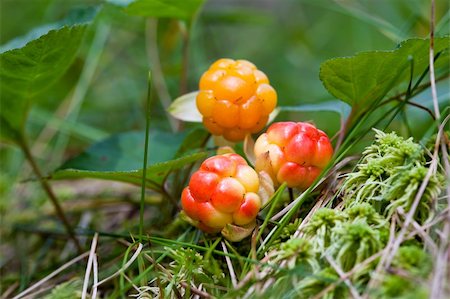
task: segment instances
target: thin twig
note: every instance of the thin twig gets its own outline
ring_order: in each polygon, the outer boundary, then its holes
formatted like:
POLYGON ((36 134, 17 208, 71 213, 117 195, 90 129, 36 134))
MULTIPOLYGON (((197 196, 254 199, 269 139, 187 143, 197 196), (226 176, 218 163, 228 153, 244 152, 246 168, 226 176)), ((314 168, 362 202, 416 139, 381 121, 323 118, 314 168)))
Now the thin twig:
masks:
POLYGON ((59 268, 48 275, 30 287, 14 297, 13 298, 13 299, 17 299, 22 298, 51 279, 69 267, 83 259, 89 255, 89 252, 86 252, 66 263, 59 268))
MULTIPOLYGON (((444 226, 444 231, 441 238, 441 245, 438 252, 434 274, 431 287, 431 298, 439 298, 443 297, 443 291, 444 285, 443 281, 449 265, 445 266, 449 255, 449 250, 446 250, 449 242, 450 226, 450 211, 449 213, 444 226)), ((441 118, 437 96, 434 67, 434 35, 435 13, 435 0, 431 0, 430 34, 430 42, 429 55, 430 71, 431 91, 436 118, 439 120, 441 118)), ((444 162, 445 171, 447 178, 450 173, 450 168, 448 160, 448 154, 447 147, 443 139, 440 138, 438 133, 438 137, 441 144, 441 150, 444 162)), ((450 207, 450 186, 447 185, 448 204, 450 207)), ((438 132, 441 132, 446 121, 445 119, 438 132)))
POLYGON ((55 287, 54 285, 49 285, 51 286, 47 286, 40 289, 21 298, 24 299, 33 299, 38 298, 43 296, 38 296, 40 295, 47 292, 55 287))
POLYGON ((59 218, 62 222, 70 238, 73 242, 77 249, 78 253, 81 253, 82 251, 81 245, 76 237, 73 229, 66 217, 57 197, 54 193, 50 185, 43 175, 33 156, 30 151, 29 147, 24 137, 19 141, 19 145, 37 177, 42 187, 46 193, 52 203, 59 218))
POLYGON ((140 290, 133 282, 126 274, 123 274, 124 278, 128 281, 137 292, 140 292, 140 290))
POLYGON ((93 265, 93 283, 91 299, 96 299, 97 293, 98 274, 98 263, 97 254, 94 254, 93 265))
POLYGON ((348 278, 343 278, 345 274, 335 261, 329 256, 327 255, 325 255, 325 257, 329 263, 343 280, 345 284, 349 287, 350 292, 355 299, 361 299, 361 297, 360 295, 354 286, 353 286, 348 278))
MULTIPOLYGON (((445 278, 449 271, 450 271, 448 262, 450 253, 450 242, 449 238, 450 232, 450 187, 447 181, 446 193, 447 195, 447 207, 446 218, 444 218, 445 223, 444 225, 443 232, 440 237, 440 247, 439 247, 435 264, 435 269, 432 281, 431 282, 431 295, 434 298, 446 298, 445 294, 443 294, 445 286, 445 278)), ((447 147, 442 137, 441 146, 441 150, 444 166, 446 177, 450 177, 450 167, 448 157, 447 147)), ((450 116, 448 116, 440 126, 439 132, 442 132, 444 127, 450 116)))
MULTIPOLYGON (((421 226, 413 219, 411 223, 414 228, 415 234, 419 235, 424 241, 427 246, 428 244, 428 246, 433 254, 436 254, 438 248, 431 238, 425 231, 422 226, 421 226)), ((403 208, 404 207, 399 207, 398 209, 397 207, 397 211, 402 217, 406 218, 406 214, 403 208)))
POLYGON ((10 297, 10 296, 19 285, 19 282, 16 281, 16 282, 9 286, 6 290, 1 296, 0 298, 2 299, 6 299, 10 297))
POLYGON ((312 298, 310 299, 319 299, 323 297, 326 294, 334 289, 342 282, 350 277, 355 273, 363 269, 370 264, 380 257, 384 252, 385 251, 384 249, 371 256, 362 262, 355 265, 354 268, 340 276, 339 280, 338 280, 334 282, 329 285, 319 293, 312 298))
POLYGON ((434 113, 437 119, 440 119, 440 115, 439 104, 437 98, 436 84, 435 80, 434 61, 434 32, 435 10, 435 0, 431 0, 431 7, 430 30, 430 37, 429 60, 430 79, 431 87, 431 91, 433 102, 434 109, 434 113))
POLYGON ((87 264, 84 280, 82 291, 82 299, 83 299, 87 298, 87 294, 91 269, 93 265, 93 261, 97 245, 98 237, 98 233, 95 233, 95 234, 92 241, 91 246, 90 252, 87 264))
POLYGON ((93 285, 95 286, 92 287, 97 287, 122 273, 131 266, 131 265, 138 257, 143 247, 143 246, 140 242, 138 246, 138 247, 133 255, 127 263, 121 268, 113 274, 99 282, 93 285))
POLYGON ((221 243, 223 250, 226 255, 225 258, 229 271, 232 284, 235 289, 237 286, 237 281, 235 272, 230 258, 228 255, 228 251, 224 242, 222 240, 221 243))

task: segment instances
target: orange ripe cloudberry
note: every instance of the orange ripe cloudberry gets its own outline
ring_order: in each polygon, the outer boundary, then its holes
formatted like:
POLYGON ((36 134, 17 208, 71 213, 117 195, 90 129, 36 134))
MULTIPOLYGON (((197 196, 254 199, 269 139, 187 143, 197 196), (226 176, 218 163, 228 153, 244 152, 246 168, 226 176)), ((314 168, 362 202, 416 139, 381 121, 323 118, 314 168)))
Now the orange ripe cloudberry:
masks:
POLYGON ((309 123, 297 122, 279 122, 271 125, 266 132, 260 136, 255 143, 254 150, 256 158, 256 171, 266 171, 275 183, 281 184, 285 182, 288 187, 304 190, 310 186, 330 160, 333 154, 333 149, 329 139, 325 133, 309 123))
POLYGON ((259 179, 257 174, 247 163, 242 157, 236 154, 225 154, 213 156, 203 162, 199 170, 192 175, 188 187, 185 188, 182 193, 181 203, 184 211, 190 218, 198 223, 198 227, 206 232, 217 232, 221 230, 228 224, 234 224, 239 226, 243 226, 253 222, 261 207, 261 200, 257 193, 259 188, 259 179))
POLYGON ((214 135, 220 135, 230 141, 239 141, 244 139, 246 134, 251 133, 256 133, 263 129, 267 122, 270 114, 274 109, 277 103, 277 95, 275 90, 269 83, 267 76, 249 61, 243 60, 219 59, 211 65, 209 69, 201 76, 199 87, 199 92, 196 99, 196 104, 199 111, 203 117, 203 123, 208 130, 214 135))

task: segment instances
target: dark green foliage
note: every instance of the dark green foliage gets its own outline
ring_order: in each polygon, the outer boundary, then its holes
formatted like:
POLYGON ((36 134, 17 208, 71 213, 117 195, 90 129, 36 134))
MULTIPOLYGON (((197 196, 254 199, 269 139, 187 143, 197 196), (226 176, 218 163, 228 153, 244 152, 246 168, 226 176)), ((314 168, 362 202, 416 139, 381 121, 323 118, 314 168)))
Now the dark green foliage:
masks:
MULTIPOLYGON (((320 77, 324 85, 331 94, 352 106, 354 110, 359 112, 364 111, 383 98, 390 90, 399 85, 408 83, 410 79, 411 65, 413 65, 413 79, 418 77, 428 68, 428 61, 429 39, 411 39, 401 43, 398 48, 392 51, 373 51, 360 53, 352 57, 337 58, 326 61, 321 66, 320 77)), ((444 51, 449 48, 449 37, 435 38, 435 54, 444 51)), ((444 55, 449 55, 447 51, 444 55)), ((446 68, 445 64, 441 67, 446 68)))
MULTIPOLYGON (((390 265, 374 274, 381 257, 374 258, 362 268, 361 263, 381 252, 399 232, 419 188, 429 170, 438 123, 448 115, 449 1, 436 0, 435 71, 441 119, 434 121, 428 69, 429 38, 428 1, 339 1, 317 0, 289 1, 115 0, 101 1, 102 9, 84 5, 97 4, 96 0, 67 1, 63 0, 4 0, 1 11, 2 42, 15 37, 0 48, 0 139, 9 143, 28 142, 39 164, 51 171, 53 156, 65 157, 66 162, 46 178, 62 201, 62 207, 87 251, 94 231, 100 234, 96 251, 99 279, 105 278, 125 265, 137 247, 127 245, 139 240, 144 247, 136 261, 100 288, 97 298, 123 298, 139 293, 140 297, 191 298, 200 290, 218 298, 312 298, 327 289, 322 299, 351 298, 350 289, 337 273, 353 271, 348 280, 360 295, 366 292, 373 298, 429 298, 435 258, 419 233, 415 236, 411 225, 390 265), (250 60, 266 73, 278 94, 279 112, 276 121, 310 121, 325 131, 340 147, 329 167, 320 177, 328 179, 301 193, 290 211, 276 220, 270 219, 289 203, 281 187, 258 216, 256 233, 238 243, 230 243, 217 236, 203 233, 189 225, 179 215, 179 195, 197 164, 218 147, 199 123, 192 111, 199 79, 210 63, 221 57, 250 60), (169 101, 180 96, 183 77, 186 81, 191 105, 178 107, 177 114, 186 120, 171 131, 162 99, 165 93, 169 101), (147 178, 143 186, 153 191, 143 194, 142 206, 136 205, 137 189, 116 186, 110 180, 141 185, 144 170, 147 178), (150 111, 149 165, 143 170, 144 134, 144 111, 150 111), (144 104, 148 70, 155 79, 151 103, 144 104), (351 154, 363 155, 354 170, 338 164, 351 154), (102 47, 95 47, 98 33, 104 34, 102 47), (379 284, 371 291, 368 283, 375 276, 379 284), (98 178, 105 182, 75 181, 82 178, 98 178), (62 136, 69 146, 54 146, 62 136), (413 140, 428 140, 426 148, 413 140), (232 283, 231 272, 236 273, 237 287, 232 283), (376 130, 375 142, 369 132, 373 126, 376 130), (94 27, 86 24, 96 16, 94 27)), ((2 293, 12 285, 12 297, 49 274, 76 254, 67 242, 67 237, 41 193, 36 191, 34 176, 23 165, 22 154, 12 147, 1 145, 0 150, 2 172, 0 176, 2 255, 0 263, 2 293)), ((438 247, 442 211, 449 207, 441 194, 446 183, 443 164, 440 160, 420 201, 414 219, 419 225, 427 224, 426 233, 438 247)), ((51 299, 80 297, 87 260, 82 260, 46 283, 52 288, 38 296, 51 299)), ((88 290, 92 292, 92 272, 88 290)))
POLYGON ((38 100, 40 95, 50 86, 55 83, 57 79, 63 75, 73 61, 77 52, 86 29, 86 25, 75 25, 70 27, 64 27, 58 30, 52 30, 38 39, 32 41, 21 48, 10 50, 0 54, 0 61, 1 69, 0 73, 2 96, 2 107, 0 115, 3 124, 7 126, 5 132, 2 128, 2 138, 12 141, 17 141, 16 136, 23 134, 27 113, 30 106, 33 102, 38 100))

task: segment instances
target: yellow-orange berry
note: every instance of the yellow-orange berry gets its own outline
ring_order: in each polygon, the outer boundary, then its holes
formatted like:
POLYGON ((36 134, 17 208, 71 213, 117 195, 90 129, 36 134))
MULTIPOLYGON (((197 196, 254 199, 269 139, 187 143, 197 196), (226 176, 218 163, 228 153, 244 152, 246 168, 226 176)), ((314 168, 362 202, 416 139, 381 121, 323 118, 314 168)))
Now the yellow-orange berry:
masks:
POLYGON ((268 115, 275 109, 277 102, 277 94, 274 88, 270 85, 267 76, 261 71, 257 69, 255 65, 248 61, 244 60, 235 60, 223 58, 216 61, 210 67, 201 77, 199 85, 200 89, 196 99, 197 108, 203 117, 203 122, 206 128, 214 135, 220 135, 231 141, 239 141, 244 139, 246 134, 258 132, 263 129, 268 120, 268 115))

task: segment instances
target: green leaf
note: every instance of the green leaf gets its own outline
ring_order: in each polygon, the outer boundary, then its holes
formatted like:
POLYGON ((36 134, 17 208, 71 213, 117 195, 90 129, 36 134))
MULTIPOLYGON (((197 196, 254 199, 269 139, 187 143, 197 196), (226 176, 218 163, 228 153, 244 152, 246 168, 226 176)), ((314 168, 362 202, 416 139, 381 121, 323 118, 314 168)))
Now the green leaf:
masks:
POLYGON ((2 53, 10 50, 24 47, 27 43, 40 37, 46 34, 51 30, 56 30, 61 28, 65 26, 70 26, 78 24, 85 24, 93 20, 97 14, 100 8, 97 6, 93 6, 89 7, 82 7, 71 10, 66 18, 54 23, 45 24, 41 26, 36 27, 26 34, 13 39, 8 42, 0 47, 0 53, 2 53))
POLYGON ((295 106, 279 106, 280 112, 321 112, 325 111, 337 113, 342 116, 347 116, 350 112, 350 107, 346 104, 340 101, 334 100, 327 101, 313 104, 307 104, 295 106))
MULTIPOLYGON (((411 39, 405 41, 396 49, 392 51, 373 51, 360 53, 355 56, 331 59, 322 63, 320 71, 320 77, 326 89, 335 97, 351 105, 353 109, 358 111, 371 105, 375 102, 381 100, 392 88, 398 84, 408 84, 411 70, 411 66, 413 63, 413 78, 417 78, 428 68, 429 54, 429 39, 411 39)), ((449 48, 449 37, 435 38, 435 52, 436 54, 449 48)))
MULTIPOLYGON (((67 179, 92 178, 117 181, 140 185, 142 181, 143 169, 128 171, 96 171, 73 169, 61 169, 52 174, 49 178, 54 180, 67 179)), ((146 168, 146 186, 152 189, 159 190, 168 174, 172 171, 179 169, 198 160, 203 159, 208 155, 203 152, 201 152, 168 161, 154 164, 146 168)))
MULTIPOLYGON (((144 151, 144 132, 138 131, 117 134, 94 144, 84 152, 60 166, 49 178, 54 179, 93 178, 126 182, 140 185, 142 180, 142 162, 144 151)), ((147 170, 147 187, 159 190, 166 177, 171 171, 179 169, 186 165, 206 157, 206 152, 191 153, 192 150, 200 148, 209 135, 204 129, 195 129, 188 133, 171 133, 155 130, 151 130, 149 138, 149 166, 147 170)))
POLYGON ((146 17, 167 18, 172 18, 186 20, 190 20, 203 4, 204 0, 136 0, 127 6, 125 10, 128 14, 142 16, 146 17))
POLYGON ((190 152, 193 150, 203 147, 206 143, 210 136, 209 132, 202 128, 196 128, 187 134, 187 135, 180 146, 175 156, 176 157, 180 157, 185 154, 190 152))
MULTIPOLYGON (((81 170, 100 171, 128 171, 142 168, 142 161, 144 153, 144 132, 136 131, 117 134, 110 137, 93 145, 80 155, 64 163, 59 169, 67 169, 69 168, 81 170)), ((173 158, 177 152, 178 148, 186 134, 184 133, 178 133, 174 134, 155 130, 151 130, 149 138, 149 164, 153 164, 169 160, 173 158)))
POLYGON ((167 110, 175 118, 183 121, 190 122, 202 122, 202 116, 198 110, 196 106, 196 98, 199 91, 195 91, 181 96, 174 100, 167 110))
POLYGON ((30 42, 21 48, 8 51, 0 54, 0 74, 1 106, 0 115, 2 122, 8 124, 8 131, 1 130, 1 137, 10 140, 22 134, 29 106, 50 86, 59 78, 64 74, 74 59, 82 40, 87 25, 76 25, 71 27, 64 27, 58 30, 52 30, 38 39, 30 42))

